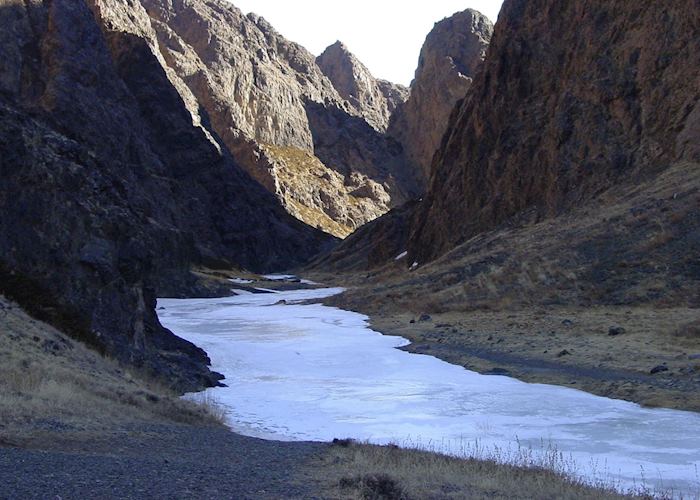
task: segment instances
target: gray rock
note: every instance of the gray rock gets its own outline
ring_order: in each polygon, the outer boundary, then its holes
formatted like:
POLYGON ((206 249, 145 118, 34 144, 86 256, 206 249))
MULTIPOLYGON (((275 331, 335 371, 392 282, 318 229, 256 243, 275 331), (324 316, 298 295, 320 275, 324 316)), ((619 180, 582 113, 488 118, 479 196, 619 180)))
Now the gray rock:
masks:
POLYGON ((254 14, 245 15, 230 3, 222 0, 186 0, 179 2, 164 0, 139 0, 146 10, 163 62, 197 122, 208 123, 212 134, 225 145, 240 165, 278 199, 289 213, 311 225, 342 237, 404 201, 412 190, 411 177, 406 175, 402 148, 383 134, 389 116, 404 94, 399 87, 378 83, 355 57, 341 49, 318 60, 330 62, 333 57, 338 56, 337 71, 325 67, 331 79, 324 74, 313 55, 301 46, 284 38, 263 18, 254 14), (343 188, 344 180, 356 172, 382 188, 378 196, 359 199, 343 188), (333 199, 332 207, 323 197, 333 199), (350 64, 349 74, 343 70, 350 64))
POLYGON ((483 14, 471 9, 467 9, 437 23, 427 37, 421 51, 417 70, 410 88, 410 96, 407 102, 398 108, 389 125, 389 134, 398 139, 406 150, 407 160, 415 164, 423 185, 427 184, 432 159, 448 126, 450 115, 457 102, 465 97, 478 68, 483 60, 493 32, 493 25, 483 14))
POLYGON ((380 132, 386 131, 393 110, 407 100, 409 92, 405 87, 388 82, 375 79, 367 68, 348 49, 342 42, 338 41, 326 49, 316 60, 319 67, 329 79, 342 98, 373 127, 380 132))
POLYGON ((620 335, 625 333, 627 331, 622 327, 617 326, 613 326, 609 328, 608 333, 609 336, 615 336, 620 335))

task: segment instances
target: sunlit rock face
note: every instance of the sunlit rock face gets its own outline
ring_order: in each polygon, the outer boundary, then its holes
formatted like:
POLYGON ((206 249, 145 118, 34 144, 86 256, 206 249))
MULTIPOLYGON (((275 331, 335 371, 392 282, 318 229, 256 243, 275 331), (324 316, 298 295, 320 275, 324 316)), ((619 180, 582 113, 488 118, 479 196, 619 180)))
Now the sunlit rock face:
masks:
POLYGON ((380 132, 386 131, 393 111, 408 99, 408 89, 400 85, 383 80, 376 80, 370 72, 342 42, 339 41, 327 48, 316 60, 319 67, 330 80, 340 95, 344 99, 372 126, 380 132))
POLYGON ((485 56, 493 31, 493 26, 487 17, 471 8, 436 23, 427 37, 422 48, 415 77, 410 87, 410 97, 406 103, 398 106, 398 111, 392 116, 388 133, 400 141, 404 148, 407 160, 416 166, 424 187, 429 177, 431 161, 448 126, 450 114, 458 101, 464 98, 485 56))
POLYGON ((222 0, 187 0, 176 2, 161 0, 140 0, 148 15, 167 69, 183 83, 183 92, 194 114, 200 114, 238 162, 247 172, 276 196, 288 212, 307 223, 337 236, 344 236, 413 195, 413 175, 405 169, 401 145, 384 135, 391 111, 406 97, 406 90, 387 82, 378 81, 349 53, 340 53, 337 68, 352 67, 347 75, 343 71, 326 73, 314 56, 301 46, 282 37, 265 19, 254 14, 245 15, 232 4, 222 0), (352 192, 359 188, 364 192, 377 192, 378 196, 355 196, 352 192), (292 174, 298 174, 303 183, 293 182, 292 174), (304 160, 306 154, 318 157, 313 161, 304 160))

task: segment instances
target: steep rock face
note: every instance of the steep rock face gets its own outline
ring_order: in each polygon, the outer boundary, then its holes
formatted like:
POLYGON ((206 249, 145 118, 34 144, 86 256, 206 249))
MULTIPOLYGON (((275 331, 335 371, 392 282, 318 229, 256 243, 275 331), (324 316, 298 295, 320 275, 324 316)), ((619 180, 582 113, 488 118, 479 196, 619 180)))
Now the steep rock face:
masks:
POLYGON ((425 263, 483 230, 491 229, 527 207, 542 218, 579 204, 615 183, 644 178, 680 160, 698 161, 700 154, 698 137, 700 58, 700 18, 696 0, 684 0, 660 7, 654 3, 625 1, 602 4, 591 1, 570 3, 551 0, 505 0, 482 71, 478 73, 467 98, 453 114, 448 131, 435 158, 429 189, 414 222, 410 245, 411 258, 425 263))
POLYGON ((319 250, 327 239, 287 215, 272 196, 244 173, 204 126, 186 86, 164 67, 148 17, 135 0, 91 0, 71 2, 0 2, 0 168, 4 180, 0 189, 0 280, 2 291, 36 314, 121 360, 140 365, 170 379, 181 390, 215 384, 216 377, 208 371, 205 353, 162 328, 155 313, 155 293, 186 293, 191 285, 189 266, 228 263, 261 270, 296 264, 319 250))
POLYGON ((326 49, 316 60, 319 67, 330 80, 342 98, 346 100, 372 127, 381 132, 386 131, 392 112, 408 98, 408 91, 405 87, 382 80, 375 79, 370 72, 342 42, 338 41, 326 49))
POLYGON ((424 186, 429 178, 431 161, 447 128, 450 114, 459 100, 464 98, 484 57, 493 32, 493 25, 483 14, 471 9, 467 9, 437 23, 428 35, 422 48, 414 80, 411 85, 409 100, 393 115, 389 128, 389 134, 398 139, 405 149, 407 160, 418 166, 424 186))
POLYGON ((313 151, 313 140, 306 118, 304 99, 308 98, 318 102, 328 101, 341 105, 342 101, 333 87, 316 65, 313 56, 302 47, 283 38, 263 18, 253 15, 247 16, 228 2, 217 0, 185 0, 174 2, 163 0, 142 0, 156 30, 161 49, 167 63, 185 82, 209 116, 212 126, 227 144, 238 138, 251 138, 259 143, 287 146, 313 151))
MULTIPOLYGON (((184 83, 197 105, 191 111, 199 114, 243 167, 280 200, 290 213, 313 225, 325 220, 321 227, 337 235, 344 235, 348 229, 387 211, 388 207, 403 202, 410 187, 404 183, 402 149, 368 125, 363 117, 372 116, 374 111, 347 103, 318 66, 313 55, 300 46, 285 39, 264 19, 253 14, 245 15, 228 2, 220 0, 142 0, 157 35, 158 44, 168 67, 184 83), (320 198, 331 198, 337 194, 336 185, 322 176, 307 176, 317 196, 296 196, 294 205, 284 193, 292 193, 298 186, 277 174, 288 170, 290 157, 278 165, 278 156, 269 154, 270 149, 304 152, 318 156, 325 167, 343 178, 342 183, 351 183, 358 175, 367 177, 384 191, 377 203, 368 198, 360 205, 347 205, 341 210, 330 210, 320 198), (337 131, 318 125, 328 123, 330 117, 343 117, 343 122, 361 121, 365 126, 362 135, 354 136, 347 142, 334 141, 337 131), (324 154, 323 146, 331 141, 336 149, 345 148, 346 152, 340 159, 324 154), (365 211, 352 219, 356 222, 349 225, 345 213, 365 211), (398 169, 399 174, 374 175, 388 168, 398 169), (319 119, 313 121, 309 116, 310 112, 319 119), (371 151, 357 156, 358 151, 371 151)), ((385 115, 401 93, 389 84, 381 84, 390 99, 384 97, 385 115)), ((306 162, 294 166, 298 171, 306 162)), ((302 153, 291 156, 301 159, 302 153)))

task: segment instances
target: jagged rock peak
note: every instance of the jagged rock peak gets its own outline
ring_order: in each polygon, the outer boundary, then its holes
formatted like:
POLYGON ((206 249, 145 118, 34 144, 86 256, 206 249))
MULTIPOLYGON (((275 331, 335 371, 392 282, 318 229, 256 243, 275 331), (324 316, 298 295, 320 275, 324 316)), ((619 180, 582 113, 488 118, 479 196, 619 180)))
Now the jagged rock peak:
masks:
POLYGON ((457 71, 465 77, 472 78, 484 58, 493 33, 493 23, 483 14, 473 9, 466 9, 436 23, 431 31, 427 36, 420 55, 418 67, 416 71, 416 79, 421 78, 425 72, 432 70, 431 65, 443 59, 451 60, 457 71))
POLYGON ((389 129, 389 134, 397 138, 403 145, 409 161, 415 164, 423 174, 424 182, 429 178, 431 160, 438 147, 447 127, 450 114, 457 102, 465 96, 484 57, 493 32, 493 26, 487 17, 473 9, 466 9, 436 23, 424 42, 408 100, 393 117, 389 129))
POLYGON ((318 65, 331 82, 340 95, 344 99, 377 130, 382 131, 386 130, 392 113, 400 103, 404 102, 408 97, 408 92, 405 87, 383 80, 376 80, 368 69, 347 47, 343 42, 337 41, 325 50, 316 60, 318 65))

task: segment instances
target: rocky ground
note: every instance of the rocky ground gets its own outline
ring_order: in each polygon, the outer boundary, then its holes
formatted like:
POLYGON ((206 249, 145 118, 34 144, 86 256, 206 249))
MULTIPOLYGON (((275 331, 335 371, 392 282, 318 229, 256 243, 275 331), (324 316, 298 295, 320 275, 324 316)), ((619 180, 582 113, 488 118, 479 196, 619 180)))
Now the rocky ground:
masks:
POLYGON ((59 433, 54 441, 45 442, 42 446, 19 448, 3 444, 0 449, 0 499, 54 498, 246 498, 313 498, 315 485, 303 479, 301 468, 307 461, 317 456, 326 445, 318 443, 285 443, 259 440, 238 435, 223 427, 194 426, 167 424, 153 424, 134 428, 122 428, 88 441, 61 442, 59 433))
POLYGON ((603 396, 627 400, 650 406, 700 411, 700 346, 697 337, 700 332, 700 312, 695 309, 678 308, 659 310, 629 307, 565 308, 547 307, 504 312, 478 311, 469 313, 417 314, 372 314, 372 326, 385 334, 399 335, 413 341, 406 351, 430 355, 481 373, 510 376, 530 382, 563 385, 603 396))

